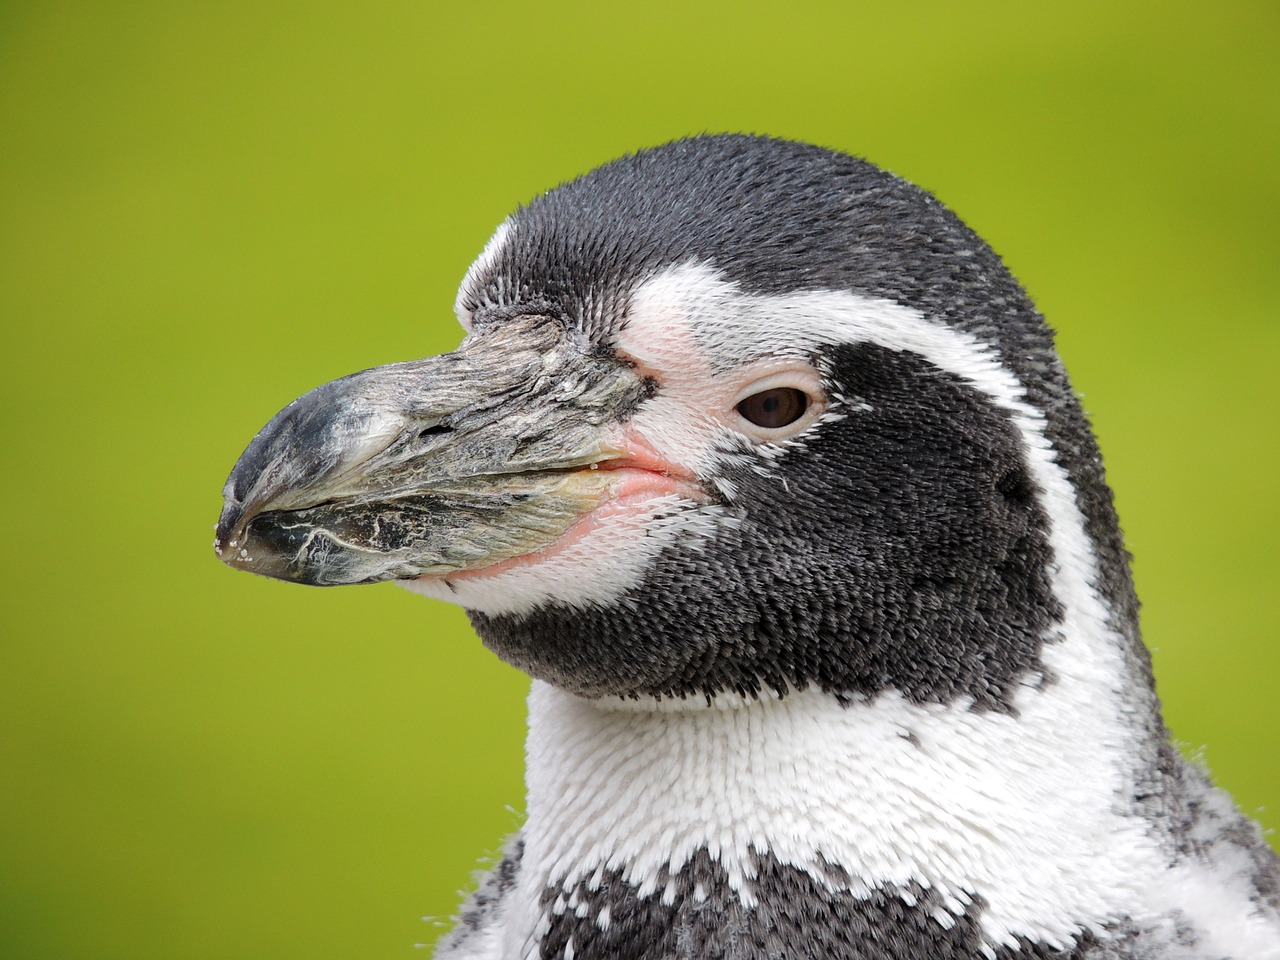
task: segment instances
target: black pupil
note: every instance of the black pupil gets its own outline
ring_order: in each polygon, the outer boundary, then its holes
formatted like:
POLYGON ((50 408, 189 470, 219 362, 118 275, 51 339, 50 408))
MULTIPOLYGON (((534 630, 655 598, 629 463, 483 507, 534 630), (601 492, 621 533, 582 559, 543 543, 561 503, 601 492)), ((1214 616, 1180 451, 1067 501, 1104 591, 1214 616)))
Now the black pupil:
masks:
POLYGON ((808 407, 809 399, 806 393, 798 389, 789 387, 779 387, 766 390, 746 398, 737 405, 737 412, 751 423, 764 428, 776 429, 792 424, 802 417, 808 407))

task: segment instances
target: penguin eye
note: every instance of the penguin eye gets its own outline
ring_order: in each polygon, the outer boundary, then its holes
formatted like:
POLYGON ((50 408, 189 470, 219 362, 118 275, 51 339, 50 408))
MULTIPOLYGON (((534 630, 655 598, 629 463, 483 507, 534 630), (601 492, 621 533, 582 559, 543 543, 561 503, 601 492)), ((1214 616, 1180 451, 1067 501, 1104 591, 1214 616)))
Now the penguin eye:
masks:
POLYGON ((734 409, 746 420, 759 427, 772 430, 786 427, 800 419, 806 412, 810 404, 810 399, 805 392, 793 387, 773 387, 747 397, 738 403, 734 409))
POLYGON ((735 378, 737 389, 727 397, 733 405, 721 408, 728 417, 727 426, 756 444, 772 444, 803 433, 816 423, 827 406, 824 384, 817 370, 810 364, 797 360, 766 360, 739 369, 735 378))

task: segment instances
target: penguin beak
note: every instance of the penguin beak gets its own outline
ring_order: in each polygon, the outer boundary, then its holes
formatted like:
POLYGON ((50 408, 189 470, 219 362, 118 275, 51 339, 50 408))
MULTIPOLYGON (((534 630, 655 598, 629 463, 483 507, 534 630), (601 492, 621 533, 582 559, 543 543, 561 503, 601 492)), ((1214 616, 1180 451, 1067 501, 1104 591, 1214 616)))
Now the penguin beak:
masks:
POLYGON ((284 580, 316 585, 365 583, 478 569, 535 551, 559 538, 579 519, 609 498, 628 457, 619 424, 650 389, 642 377, 620 360, 591 353, 573 343, 557 320, 527 315, 468 337, 455 353, 367 370, 321 386, 288 405, 256 436, 237 462, 224 488, 224 504, 214 543, 216 554, 230 566, 284 580))

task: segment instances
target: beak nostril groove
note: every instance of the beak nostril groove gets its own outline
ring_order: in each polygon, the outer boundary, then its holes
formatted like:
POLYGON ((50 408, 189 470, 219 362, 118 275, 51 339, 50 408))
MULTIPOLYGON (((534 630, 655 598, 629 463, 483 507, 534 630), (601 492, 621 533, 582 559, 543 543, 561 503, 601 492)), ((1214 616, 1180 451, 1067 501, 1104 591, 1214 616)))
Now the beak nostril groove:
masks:
POLYGON ((438 424, 421 429, 418 434, 418 440, 424 441, 432 437, 452 432, 452 428, 443 424, 438 424))

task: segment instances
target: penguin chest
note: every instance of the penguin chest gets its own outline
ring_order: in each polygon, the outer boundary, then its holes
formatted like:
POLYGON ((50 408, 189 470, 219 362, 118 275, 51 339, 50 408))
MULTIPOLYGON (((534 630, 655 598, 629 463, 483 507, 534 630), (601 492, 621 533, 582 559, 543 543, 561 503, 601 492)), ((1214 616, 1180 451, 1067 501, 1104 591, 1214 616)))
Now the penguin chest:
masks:
POLYGON ((1138 821, 1114 813, 1113 774, 1098 751, 1076 755, 1068 742, 1049 756, 1027 746, 1028 715, 976 714, 957 706, 911 704, 892 694, 852 705, 812 690, 749 703, 720 700, 709 708, 609 709, 535 683, 531 698, 528 824, 523 832, 519 887, 508 911, 506 956, 593 957, 985 956, 1029 942, 1068 950, 1083 929, 1102 928, 1140 899, 1142 885, 1160 868, 1158 852, 1138 821), (868 943, 904 951, 867 954, 868 943))

